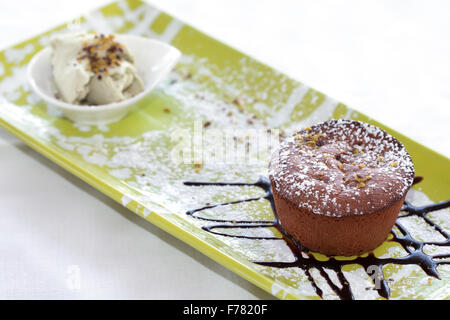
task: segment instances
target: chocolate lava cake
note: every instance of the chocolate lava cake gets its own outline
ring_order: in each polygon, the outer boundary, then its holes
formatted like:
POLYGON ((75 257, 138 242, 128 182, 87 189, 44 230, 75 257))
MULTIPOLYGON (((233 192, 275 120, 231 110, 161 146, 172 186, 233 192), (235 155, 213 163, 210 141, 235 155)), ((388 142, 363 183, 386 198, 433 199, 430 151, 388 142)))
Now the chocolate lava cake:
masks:
POLYGON ((330 120, 304 129, 282 141, 279 150, 273 154, 269 167, 270 176, 277 213, 282 227, 303 246, 310 250, 332 255, 357 255, 374 249, 386 239, 394 224, 414 177, 414 168, 410 155, 399 141, 379 128, 363 122, 347 120, 330 120))

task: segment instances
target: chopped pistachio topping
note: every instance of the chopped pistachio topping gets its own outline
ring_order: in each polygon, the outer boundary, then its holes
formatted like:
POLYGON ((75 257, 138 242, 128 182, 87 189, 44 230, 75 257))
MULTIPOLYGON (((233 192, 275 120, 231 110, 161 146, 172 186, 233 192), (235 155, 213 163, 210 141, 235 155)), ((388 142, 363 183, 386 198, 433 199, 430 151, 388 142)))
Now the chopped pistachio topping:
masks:
POLYGON ((319 138, 324 136, 324 134, 323 133, 315 134, 311 132, 311 133, 302 136, 298 135, 295 136, 295 140, 299 140, 298 141, 297 145, 300 146, 303 144, 311 147, 315 149, 316 149, 320 146, 318 145, 319 141, 319 138))
POLYGON ((195 161, 194 162, 194 167, 199 168, 203 165, 202 161, 201 160, 197 160, 195 161))
POLYGON ((85 68, 89 71, 91 71, 95 74, 104 73, 105 77, 109 75, 107 71, 108 68, 120 66, 124 55, 124 46, 114 40, 114 35, 110 35, 106 36, 101 34, 96 36, 91 40, 87 40, 83 42, 83 47, 78 56, 78 61, 87 60, 90 64, 85 68))
POLYGON ((366 185, 365 181, 366 182, 371 179, 371 176, 367 175, 365 177, 361 177, 357 174, 355 174, 353 175, 354 179, 358 182, 357 189, 364 188, 366 185))
POLYGON ((395 161, 389 164, 389 165, 393 167, 397 167, 398 163, 399 162, 395 161))
POLYGON ((364 182, 370 179, 372 177, 368 175, 364 176, 366 177, 361 177, 357 174, 356 173, 352 176, 354 177, 356 181, 360 182, 364 182))

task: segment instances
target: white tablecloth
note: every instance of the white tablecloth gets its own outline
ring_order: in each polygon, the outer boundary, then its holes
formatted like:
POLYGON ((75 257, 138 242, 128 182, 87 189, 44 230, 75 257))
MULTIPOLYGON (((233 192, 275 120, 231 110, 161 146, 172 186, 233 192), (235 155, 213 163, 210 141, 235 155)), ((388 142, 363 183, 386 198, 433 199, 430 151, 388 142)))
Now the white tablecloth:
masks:
MULTIPOLYGON (((397 130, 450 157, 449 123, 450 119, 450 43, 446 40, 450 31, 449 2, 443 1, 262 1, 154 0, 154 4, 216 37, 377 119, 397 130)), ((268 294, 217 264, 188 246, 146 222, 29 148, 0 128, 0 298, 138 298, 170 299, 189 298, 237 299, 270 298, 268 294)), ((0 4, 0 47, 5 47, 74 17, 107 1, 83 0, 71 1, 49 0, 34 1, 16 0, 0 4)))

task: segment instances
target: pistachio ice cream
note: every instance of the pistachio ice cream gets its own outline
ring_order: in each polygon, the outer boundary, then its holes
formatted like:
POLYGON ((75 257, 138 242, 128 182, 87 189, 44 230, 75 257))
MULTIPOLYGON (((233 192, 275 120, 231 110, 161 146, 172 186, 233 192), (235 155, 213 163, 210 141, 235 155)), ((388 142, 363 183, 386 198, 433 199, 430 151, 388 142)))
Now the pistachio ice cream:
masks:
POLYGON ((134 96, 144 89, 143 82, 137 74, 133 57, 127 48, 122 44, 115 41, 113 35, 104 35, 80 33, 81 34, 67 34, 58 36, 52 39, 51 43, 52 51, 52 63, 54 82, 60 99, 70 104, 102 105, 125 100, 134 96))

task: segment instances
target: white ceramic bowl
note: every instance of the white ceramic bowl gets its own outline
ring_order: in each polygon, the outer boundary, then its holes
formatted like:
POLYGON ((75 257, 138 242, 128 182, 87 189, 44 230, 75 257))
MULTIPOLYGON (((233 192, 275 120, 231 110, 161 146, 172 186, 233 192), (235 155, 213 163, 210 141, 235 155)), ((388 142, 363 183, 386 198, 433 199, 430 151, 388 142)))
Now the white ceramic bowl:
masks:
POLYGON ((135 60, 137 73, 144 82, 144 90, 132 98, 119 102, 103 105, 90 106, 70 104, 60 100, 55 97, 55 87, 52 83, 53 79, 51 61, 51 48, 49 47, 42 50, 33 57, 28 66, 27 73, 28 80, 32 88, 37 95, 45 101, 61 110, 65 117, 73 121, 89 124, 105 124, 120 120, 133 108, 136 102, 151 92, 151 91, 171 70, 174 67, 181 55, 180 51, 174 47, 161 41, 153 39, 130 35, 116 35, 116 40, 128 47, 135 60))

